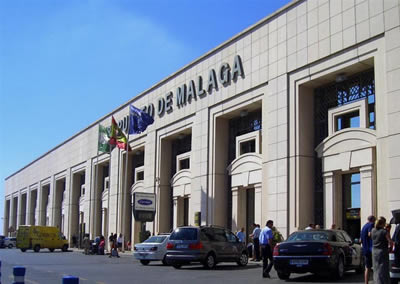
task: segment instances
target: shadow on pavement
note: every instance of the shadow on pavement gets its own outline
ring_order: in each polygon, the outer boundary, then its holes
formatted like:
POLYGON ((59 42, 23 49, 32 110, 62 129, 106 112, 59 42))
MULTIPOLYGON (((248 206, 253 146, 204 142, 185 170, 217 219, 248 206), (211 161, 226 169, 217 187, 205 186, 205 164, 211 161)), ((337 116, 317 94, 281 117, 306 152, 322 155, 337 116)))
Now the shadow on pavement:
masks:
POLYGON ((323 276, 312 274, 308 274, 304 275, 300 274, 291 274, 290 279, 285 281, 288 282, 294 282, 315 283, 344 283, 342 282, 349 283, 363 283, 364 281, 364 276, 363 274, 359 274, 352 271, 348 272, 346 272, 343 278, 343 279, 338 280, 333 277, 333 275, 323 276))

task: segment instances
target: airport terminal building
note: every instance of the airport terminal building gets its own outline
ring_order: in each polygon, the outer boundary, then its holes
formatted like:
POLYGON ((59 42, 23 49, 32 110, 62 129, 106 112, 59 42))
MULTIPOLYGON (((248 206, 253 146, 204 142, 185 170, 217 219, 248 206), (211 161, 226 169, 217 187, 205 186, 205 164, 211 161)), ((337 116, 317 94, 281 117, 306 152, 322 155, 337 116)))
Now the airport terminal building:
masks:
POLYGON ((400 3, 396 0, 294 0, 284 7, 205 54, 105 116, 8 177, 5 182, 4 234, 13 234, 20 224, 56 225, 70 239, 88 232, 92 238, 100 234, 121 233, 133 243, 139 242, 140 232, 147 230, 152 233, 167 232, 178 226, 216 224, 236 230, 244 227, 247 234, 251 234, 253 222, 263 226, 268 218, 273 220, 284 236, 313 222, 329 229, 333 223, 356 237, 369 214, 391 217, 391 210, 400 208, 400 3), (130 152, 116 148, 108 153, 98 152, 99 125, 110 126, 113 115, 121 128, 126 130, 130 103, 154 116, 154 123, 143 133, 129 136, 130 152), (154 194, 155 215, 153 221, 144 222, 136 219, 132 213, 134 193, 154 194))

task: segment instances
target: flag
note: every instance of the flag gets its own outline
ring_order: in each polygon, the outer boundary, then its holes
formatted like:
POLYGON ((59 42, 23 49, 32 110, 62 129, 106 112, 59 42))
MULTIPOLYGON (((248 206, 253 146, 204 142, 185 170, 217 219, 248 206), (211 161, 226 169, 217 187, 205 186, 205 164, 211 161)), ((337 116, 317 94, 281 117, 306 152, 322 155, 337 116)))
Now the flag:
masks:
POLYGON ((131 149, 127 142, 127 138, 123 132, 118 126, 114 118, 115 117, 112 117, 111 130, 109 144, 114 145, 121 149, 126 149, 128 144, 128 149, 130 152, 131 150, 131 149))
POLYGON ((98 152, 109 152, 110 150, 110 146, 109 142, 110 138, 110 130, 106 127, 105 127, 100 124, 99 123, 99 127, 98 146, 98 152))
POLYGON ((137 134, 141 133, 146 130, 146 128, 154 122, 154 120, 150 115, 143 111, 137 108, 132 105, 130 105, 129 110, 129 129, 128 133, 131 134, 137 134))

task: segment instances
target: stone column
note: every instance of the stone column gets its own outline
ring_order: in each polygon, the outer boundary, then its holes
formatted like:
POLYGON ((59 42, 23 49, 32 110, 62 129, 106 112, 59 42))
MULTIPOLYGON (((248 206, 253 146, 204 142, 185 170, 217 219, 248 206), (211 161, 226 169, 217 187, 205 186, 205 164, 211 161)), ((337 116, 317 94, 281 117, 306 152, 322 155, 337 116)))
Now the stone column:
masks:
POLYGON ((178 215, 179 211, 178 213, 179 208, 178 207, 178 203, 179 201, 177 196, 173 196, 173 217, 174 215, 173 222, 173 228, 176 228, 178 225, 178 215))
POLYGON ((22 223, 22 217, 23 212, 22 207, 22 195, 20 190, 18 193, 17 211, 16 226, 13 228, 16 230, 18 229, 19 225, 23 224, 22 223))
POLYGON ((327 172, 323 174, 324 190, 324 224, 325 228, 330 228, 332 224, 336 224, 336 205, 335 182, 334 173, 332 172, 327 172))
MULTIPOLYGON (((16 227, 16 222, 15 217, 16 219, 15 212, 14 206, 15 208, 14 201, 14 196, 11 196, 10 205, 10 218, 9 227, 12 227, 15 229, 16 227)), ((7 228, 7 233, 8 231, 8 229, 10 228, 7 228)), ((9 235, 8 233, 7 235, 9 235)))
POLYGON ((234 232, 239 231, 241 227, 245 227, 246 223, 246 196, 245 198, 246 191, 242 189, 239 189, 239 187, 233 187, 232 190, 232 231, 234 232))
POLYGON ((365 222, 369 215, 376 215, 376 204, 374 182, 374 176, 373 167, 369 165, 370 166, 365 166, 360 168, 360 203, 361 213, 360 211, 361 222, 365 222))
POLYGON ((3 234, 6 235, 7 235, 8 230, 10 222, 11 208, 11 204, 12 198, 11 200, 7 200, 6 198, 4 205, 4 212, 3 229, 3 234))
POLYGON ((259 183, 254 186, 255 190, 255 202, 254 206, 255 212, 255 220, 254 220, 256 224, 260 224, 261 228, 263 224, 262 215, 262 183, 259 183))
POLYGON ((31 194, 31 190, 32 189, 28 188, 26 196, 26 209, 25 224, 28 225, 34 225, 32 224, 31 224, 32 208, 32 204, 31 200, 32 196, 31 194))

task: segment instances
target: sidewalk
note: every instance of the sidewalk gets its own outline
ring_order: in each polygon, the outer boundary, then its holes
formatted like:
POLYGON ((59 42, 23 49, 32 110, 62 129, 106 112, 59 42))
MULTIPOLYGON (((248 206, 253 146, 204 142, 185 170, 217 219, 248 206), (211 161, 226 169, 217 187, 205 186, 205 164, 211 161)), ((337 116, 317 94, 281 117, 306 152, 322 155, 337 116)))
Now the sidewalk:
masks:
MULTIPOLYGON (((131 256, 133 255, 133 251, 126 250, 123 252, 118 252, 121 257, 124 256, 131 256)), ((84 249, 82 248, 83 249, 77 248, 70 248, 67 250, 74 252, 78 252, 79 254, 79 252, 83 254, 84 253, 84 249)), ((110 251, 106 250, 104 255, 107 255, 107 257, 110 253, 110 251)), ((88 254, 91 255, 93 254, 88 254)))

